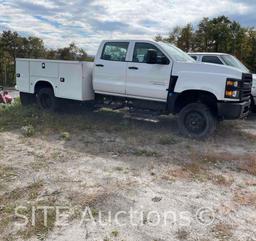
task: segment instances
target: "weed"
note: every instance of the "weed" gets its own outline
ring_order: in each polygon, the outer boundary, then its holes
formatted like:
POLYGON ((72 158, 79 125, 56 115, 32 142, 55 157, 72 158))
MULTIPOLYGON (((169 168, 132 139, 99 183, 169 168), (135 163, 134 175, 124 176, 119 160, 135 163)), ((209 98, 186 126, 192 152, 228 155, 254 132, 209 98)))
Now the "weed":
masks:
POLYGON ((7 166, 5 166, 1 165, 0 168, 0 177, 1 181, 8 181, 13 180, 11 179, 17 176, 17 175, 14 169, 14 168, 7 166))
POLYGON ((212 233, 213 231, 214 236, 220 240, 226 241, 226 240, 230 239, 233 235, 233 229, 231 225, 223 223, 218 223, 220 224, 216 224, 212 229, 212 233))
POLYGON ((62 132, 60 135, 61 139, 67 141, 71 140, 70 133, 68 132, 62 132))
MULTIPOLYGON (((21 188, 17 188, 8 193, 4 193, 0 198, 1 213, 0 232, 4 233, 11 224, 16 217, 14 215, 16 206, 18 206, 17 202, 18 203, 26 202, 33 203, 34 206, 41 206, 41 203, 37 202, 37 199, 43 187, 43 183, 40 181, 31 184, 27 186, 21 188)), ((36 234, 39 237, 46 237, 48 231, 53 229, 55 222, 56 216, 54 210, 48 210, 47 219, 47 227, 45 227, 44 222, 44 216, 43 212, 38 212, 36 218, 36 224, 34 227, 32 224, 32 220, 30 220, 32 211, 32 206, 30 206, 25 209, 19 210, 19 214, 24 215, 28 218, 28 224, 23 228, 18 230, 17 235, 24 239, 28 239, 36 234)), ((47 201, 45 205, 49 206, 53 206, 55 204, 51 201, 47 201)), ((5 233, 8 235, 8 232, 5 233)), ((14 234, 11 235, 14 236, 14 234)))
POLYGON ((124 170, 123 167, 115 167, 116 172, 117 171, 121 171, 120 172, 124 170))
POLYGON ((241 205, 247 206, 251 206, 256 207, 256 193, 254 192, 245 191, 243 192, 241 191, 237 191, 234 196, 233 199, 235 202, 241 205))
POLYGON ((142 156, 151 157, 155 157, 159 156, 159 153, 158 152, 145 149, 137 149, 133 151, 132 150, 132 154, 136 156, 142 156))
POLYGON ((187 240, 189 236, 189 233, 185 230, 178 230, 176 234, 178 240, 187 240))
POLYGON ((102 240, 105 241, 111 241, 111 239, 107 237, 106 237, 102 240))
POLYGON ((120 233, 116 230, 113 230, 111 233, 113 237, 117 237, 119 234, 120 233))
POLYGON ((173 136, 161 136, 159 140, 159 144, 164 145, 174 145, 178 143, 177 139, 173 136))
POLYGON ((33 126, 31 125, 26 125, 28 126, 23 126, 21 129, 21 134, 22 132, 23 136, 27 137, 31 137, 35 135, 35 130, 33 126))

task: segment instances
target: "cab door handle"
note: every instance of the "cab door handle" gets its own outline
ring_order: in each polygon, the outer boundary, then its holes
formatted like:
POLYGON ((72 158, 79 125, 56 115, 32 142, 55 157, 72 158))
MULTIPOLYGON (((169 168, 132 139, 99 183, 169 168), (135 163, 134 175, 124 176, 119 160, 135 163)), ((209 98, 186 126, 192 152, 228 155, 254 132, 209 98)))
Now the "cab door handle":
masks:
POLYGON ((138 70, 140 68, 136 67, 129 67, 130 70, 138 70))
POLYGON ((96 67, 104 67, 104 65, 102 64, 96 64, 96 67))

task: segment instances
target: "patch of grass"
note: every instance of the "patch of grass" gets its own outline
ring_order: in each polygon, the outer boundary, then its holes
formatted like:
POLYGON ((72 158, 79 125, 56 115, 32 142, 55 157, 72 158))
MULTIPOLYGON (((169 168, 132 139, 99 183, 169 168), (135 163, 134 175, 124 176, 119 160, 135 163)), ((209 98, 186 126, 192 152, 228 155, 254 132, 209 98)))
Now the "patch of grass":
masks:
POLYGON ((47 160, 39 158, 38 158, 33 162, 28 165, 35 171, 39 171, 44 168, 47 168, 48 166, 47 160))
POLYGON ((99 215, 99 211, 95 208, 92 208, 91 211, 93 217, 95 218, 99 215))
POLYGON ((239 163, 238 168, 243 171, 245 171, 250 174, 256 176, 256 157, 254 156, 250 156, 244 161, 239 163))
MULTIPOLYGON (((31 218, 32 210, 32 206, 43 206, 37 200, 38 197, 43 188, 43 183, 40 181, 31 184, 27 186, 15 189, 7 193, 7 192, 0 196, 0 214, 1 219, 0 224, 0 233, 6 233, 7 237, 9 237, 7 229, 12 225, 14 220, 18 221, 15 216, 15 208, 21 205, 25 207, 29 202, 30 206, 25 209, 20 210, 19 213, 24 215, 28 218, 28 222, 27 226, 19 230, 16 234, 12 234, 12 237, 16 237, 15 235, 19 236, 24 239, 27 239, 33 236, 38 235, 42 237, 47 235, 48 231, 53 229, 55 222, 55 213, 52 209, 48 211, 48 219, 47 217, 48 223, 46 228, 43 223, 44 217, 43 212, 36 213, 36 225, 32 226, 31 218)), ((49 206, 53 206, 54 204, 53 200, 48 201, 43 205, 49 206)))
POLYGON ((102 240, 105 241, 111 241, 111 239, 107 237, 106 237, 102 240))
POLYGON ((176 168, 176 169, 169 170, 167 173, 167 178, 168 176, 172 179, 173 178, 194 179, 207 180, 208 178, 207 172, 206 171, 200 164, 196 163, 188 163, 190 164, 185 164, 184 166, 176 168))
POLYGON ((176 139, 174 136, 161 136, 159 140, 159 144, 162 145, 174 145, 178 143, 177 137, 176 139))
POLYGON ((142 156, 151 157, 155 157, 159 156, 159 153, 155 151, 144 149, 136 149, 132 151, 132 154, 136 156, 142 156))
POLYGON ((195 162, 201 165, 216 164, 226 163, 227 165, 231 165, 232 163, 232 168, 235 168, 247 172, 248 174, 255 175, 256 177, 256 158, 254 154, 250 154, 250 153, 246 154, 238 155, 231 153, 228 152, 216 153, 209 151, 203 153, 199 153, 193 150, 192 150, 190 155, 190 159, 194 162, 195 162))
POLYGON ((117 237, 119 234, 120 233, 116 230, 113 230, 111 233, 113 237, 117 237))
MULTIPOLYGON (((58 151, 53 152, 50 156, 50 160, 55 161, 61 161, 59 162, 63 161, 64 157, 65 159, 65 156, 62 152, 58 151)), ((68 152, 64 153, 67 154, 67 153, 68 152)))
POLYGON ((33 126, 31 125, 26 125, 28 126, 23 126, 21 129, 21 134, 22 132, 23 136, 27 137, 31 137, 35 135, 35 130, 33 126))
POLYGON ((94 112, 83 107, 79 105, 75 105, 70 108, 65 108, 65 111, 61 111, 53 113, 45 112, 41 110, 35 105, 25 107, 21 106, 20 101, 16 100, 14 103, 5 107, 0 106, 0 131, 8 131, 16 129, 20 129, 25 126, 33 126, 34 130, 39 133, 50 134, 54 131, 60 133, 65 132, 69 132, 71 133, 77 130, 81 131, 108 130, 108 133, 115 132, 125 133, 131 130, 132 125, 129 122, 126 126, 123 122, 123 114, 118 112, 107 110, 101 110, 94 112))
MULTIPOLYGON (((49 232, 55 227, 56 217, 56 211, 53 209, 48 209, 47 212, 47 223, 45 226, 44 219, 44 212, 41 210, 36 210, 36 215, 35 224, 33 227, 31 218, 32 208, 30 207, 22 213, 20 214, 24 215, 30 219, 27 220, 29 220, 28 224, 22 229, 20 229, 17 233, 17 235, 24 239, 28 239, 34 236, 37 236, 38 240, 45 240, 49 232)), ((48 201, 45 205, 50 207, 54 207, 54 203, 49 203, 48 201)))
POLYGON ((232 225, 227 224, 223 223, 218 223, 220 224, 216 224, 212 229, 212 231, 215 237, 219 240, 227 241, 228 240, 233 236, 233 229, 232 225))
POLYGON ((7 182, 11 180, 13 180, 11 179, 17 176, 17 174, 14 168, 12 167, 1 165, 0 168, 0 178, 1 182, 7 182))
POLYGON ((122 167, 115 167, 115 170, 120 172, 124 170, 124 168, 122 167))
POLYGON ((204 182, 209 181, 216 185, 226 186, 230 186, 233 182, 234 181, 232 178, 228 178, 222 175, 218 175, 214 174, 208 170, 207 169, 203 164, 197 163, 188 163, 190 164, 185 164, 184 166, 169 170, 167 172, 163 177, 163 179, 170 180, 172 181, 177 179, 178 178, 195 180, 197 181, 204 182))
POLYGON ((225 186, 229 186, 234 182, 233 178, 228 178, 222 175, 216 175, 212 174, 214 175, 209 175, 209 178, 214 184, 219 185, 225 186))
POLYGON ((181 229, 177 231, 176 236, 178 240, 187 240, 189 236, 189 233, 185 230, 181 229))
POLYGON ((63 132, 60 134, 60 138, 63 140, 67 141, 71 140, 71 137, 69 132, 63 132))
POLYGON ((82 211, 86 208, 84 207, 89 207, 92 215, 95 219, 96 218, 99 216, 99 212, 97 208, 96 209, 96 204, 104 201, 108 195, 110 195, 108 191, 106 190, 99 190, 97 189, 90 193, 72 192, 69 193, 68 198, 74 208, 74 213, 71 218, 71 220, 77 218, 81 218, 82 215, 82 211))
POLYGON ((234 195, 233 200, 240 205, 247 206, 251 206, 256 207, 256 194, 255 192, 245 191, 237 191, 234 195))
POLYGON ((17 188, 9 192, 2 195, 0 201, 1 199, 1 204, 3 204, 3 205, 7 203, 14 202, 18 200, 25 199, 28 201, 29 200, 33 200, 38 196, 40 192, 43 187, 43 183, 40 181, 36 182, 35 182, 27 186, 21 188, 17 188))

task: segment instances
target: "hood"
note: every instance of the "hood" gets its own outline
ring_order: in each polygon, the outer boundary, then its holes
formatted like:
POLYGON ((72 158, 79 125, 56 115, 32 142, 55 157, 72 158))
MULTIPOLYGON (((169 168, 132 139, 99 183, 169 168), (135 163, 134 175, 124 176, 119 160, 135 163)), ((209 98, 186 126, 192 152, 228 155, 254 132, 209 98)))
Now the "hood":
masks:
MULTIPOLYGON (((209 74, 220 75, 224 75, 229 78, 234 78, 241 79, 242 77, 243 71, 239 69, 235 68, 229 66, 204 63, 196 62, 191 63, 181 62, 175 62, 174 65, 174 71, 173 75, 177 74, 181 72, 205 73, 209 74)), ((255 77, 256 79, 256 74, 255 77)))

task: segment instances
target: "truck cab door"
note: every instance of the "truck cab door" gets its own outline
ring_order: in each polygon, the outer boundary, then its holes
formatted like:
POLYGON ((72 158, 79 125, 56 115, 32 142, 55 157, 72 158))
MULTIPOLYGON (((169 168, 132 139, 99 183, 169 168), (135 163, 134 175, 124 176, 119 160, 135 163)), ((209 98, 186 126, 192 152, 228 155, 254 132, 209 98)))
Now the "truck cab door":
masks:
POLYGON ((93 88, 96 93, 114 94, 125 94, 125 87, 127 66, 126 59, 128 51, 129 42, 108 42, 104 43, 102 50, 99 55, 101 55, 96 57, 93 75, 93 88))
POLYGON ((170 80, 172 67, 171 62, 163 53, 163 52, 154 45, 150 43, 136 42, 134 48, 132 59, 132 61, 128 63, 127 70, 126 93, 128 96, 132 96, 142 98, 150 99, 160 101, 167 101, 167 88, 168 90, 170 80), (157 50, 157 63, 151 64, 147 62, 147 55, 149 50, 157 50), (166 61, 162 61, 164 58, 166 61))

